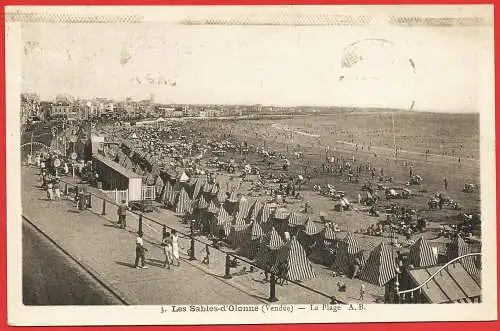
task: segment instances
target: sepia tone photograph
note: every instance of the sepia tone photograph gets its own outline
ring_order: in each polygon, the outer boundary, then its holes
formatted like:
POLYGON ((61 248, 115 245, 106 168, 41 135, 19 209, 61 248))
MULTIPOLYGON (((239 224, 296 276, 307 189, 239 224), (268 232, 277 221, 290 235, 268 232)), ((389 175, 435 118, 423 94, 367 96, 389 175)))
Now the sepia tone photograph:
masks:
MULTIPOLYGON (((323 316, 318 321, 340 319, 396 321, 385 307, 438 313, 444 306, 447 312, 437 317, 423 314, 406 315, 407 320, 448 320, 459 311, 470 312, 454 318, 470 320, 496 317, 496 279, 493 66, 493 7, 489 6, 430 6, 224 7, 139 7, 132 9, 105 7, 11 7, 6 10, 8 102, 6 132, 14 132, 7 147, 12 156, 7 170, 10 183, 16 181, 13 201, 21 214, 8 216, 9 228, 18 229, 16 242, 9 245, 10 269, 17 271, 19 288, 8 295, 26 312, 47 307, 92 307, 149 306, 156 316, 168 315, 192 325, 198 313, 221 313, 217 323, 228 313, 238 313, 239 323, 259 320, 244 314, 259 313, 268 320, 293 314, 295 320, 308 321, 306 316, 323 316), (358 310, 358 316, 331 315, 331 311, 348 314, 358 310)), ((23 324, 23 314, 17 314, 16 322, 23 324)))

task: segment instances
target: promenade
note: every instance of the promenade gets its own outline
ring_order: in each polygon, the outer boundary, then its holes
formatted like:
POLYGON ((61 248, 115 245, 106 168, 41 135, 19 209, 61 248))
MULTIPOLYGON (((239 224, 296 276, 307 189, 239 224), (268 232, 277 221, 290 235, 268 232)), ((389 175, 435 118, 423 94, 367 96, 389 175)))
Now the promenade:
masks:
MULTIPOLYGON (((162 227, 144 218, 143 227, 148 269, 138 270, 134 268, 135 250, 135 240, 138 227, 138 216, 129 212, 127 218, 127 230, 121 230, 116 225, 116 206, 106 202, 106 215, 102 215, 102 200, 94 198, 91 209, 78 211, 71 200, 64 198, 60 201, 51 201, 47 199, 46 192, 41 190, 38 169, 22 167, 23 215, 93 274, 129 304, 239 304, 268 303, 269 293, 269 283, 265 281, 261 270, 248 271, 251 267, 242 261, 238 267, 231 270, 232 279, 224 279, 225 254, 210 248, 210 265, 200 263, 205 254, 205 245, 196 241, 195 252, 197 260, 189 261, 187 251, 190 246, 189 238, 180 238, 179 243, 181 258, 181 266, 172 266, 170 270, 162 268, 164 257, 160 244, 162 227)), ((358 302, 360 281, 343 278, 348 287, 347 292, 338 292, 335 285, 338 280, 321 266, 315 266, 318 277, 303 283, 344 302, 358 302)), ((276 287, 276 295, 281 303, 329 303, 328 298, 293 284, 276 287)), ((181 223, 179 218, 171 212, 157 207, 155 211, 146 216, 182 233, 189 233, 189 227, 181 223)), ((367 284, 364 302, 374 302, 382 296, 381 288, 367 284)), ((63 180, 77 184, 77 180, 63 176, 63 180)), ((103 196, 96 188, 88 187, 92 193, 103 196)), ((197 237, 203 241, 207 238, 197 237)))
POLYGON ((23 168, 22 173, 23 197, 23 215, 78 261, 128 303, 132 305, 145 304, 187 304, 191 303, 204 304, 249 304, 261 302, 259 299, 233 286, 222 281, 217 277, 184 260, 179 267, 173 267, 169 270, 161 267, 161 263, 164 259, 161 248, 146 239, 147 254, 149 269, 139 270, 134 268, 136 231, 130 228, 125 231, 117 229, 109 220, 89 211, 78 212, 71 201, 47 201, 45 192, 38 188, 39 182, 36 168, 23 168))

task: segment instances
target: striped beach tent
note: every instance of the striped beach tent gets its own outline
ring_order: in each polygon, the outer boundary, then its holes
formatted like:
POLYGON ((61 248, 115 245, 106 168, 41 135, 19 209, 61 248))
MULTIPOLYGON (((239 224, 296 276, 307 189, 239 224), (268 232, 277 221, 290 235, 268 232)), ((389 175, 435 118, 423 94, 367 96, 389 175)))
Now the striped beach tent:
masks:
POLYGON ((182 186, 179 193, 176 206, 176 213, 179 214, 185 214, 190 212, 191 210, 191 200, 184 186, 182 186))
POLYGON ((212 199, 209 203, 208 208, 208 212, 212 213, 213 214, 217 214, 219 210, 220 207, 218 206, 217 205, 212 199))
POLYGON ((212 185, 211 188, 210 194, 214 195, 214 196, 219 194, 217 193, 221 190, 218 183, 216 183, 212 185))
POLYGON ((433 252, 432 248, 427 241, 422 237, 417 240, 410 248, 408 259, 409 264, 415 267, 425 267, 432 266, 437 264, 437 256, 433 252))
POLYGON ((235 225, 231 225, 228 237, 228 241, 230 245, 231 248, 235 249, 241 245, 244 241, 247 236, 247 233, 251 231, 250 224, 237 224, 235 225))
POLYGON ((330 225, 325 225, 325 226, 321 231, 319 236, 321 241, 319 243, 325 247, 331 246, 335 240, 336 239, 336 235, 333 229, 330 225))
POLYGON ((360 262, 361 268, 363 268, 365 267, 371 253, 371 251, 366 249, 360 250, 357 256, 360 262))
POLYGON ((198 208, 201 209, 208 209, 209 205, 209 204, 206 199, 204 195, 202 193, 198 201, 198 208))
POLYGON ((375 285, 383 286, 396 277, 396 264, 391 249, 383 242, 374 249, 371 253, 365 266, 362 270, 359 277, 362 280, 375 285))
POLYGON ((227 195, 225 191, 221 189, 219 189, 217 195, 217 200, 220 202, 225 202, 227 198, 227 195))
POLYGON ((333 267, 337 271, 345 274, 349 273, 351 267, 354 263, 360 250, 357 240, 353 237, 351 233, 347 233, 346 237, 341 241, 339 243, 337 254, 333 267))
POLYGON ((174 189, 173 185, 169 182, 171 181, 166 181, 170 184, 167 184, 166 199, 167 204, 171 206, 175 206, 176 200, 177 202, 177 197, 179 192, 175 190, 174 189))
POLYGON ((266 203, 263 207, 259 216, 259 219, 258 219, 261 224, 266 223, 268 222, 271 216, 272 210, 270 206, 266 203))
POLYGON ((186 187, 186 189, 191 199, 195 199, 194 194, 195 188, 197 184, 198 180, 198 178, 196 177, 191 177, 188 181, 186 187))
POLYGON ((213 187, 214 187, 214 184, 212 184, 207 181, 206 180, 202 189, 203 193, 213 193, 211 192, 213 187))
POLYGON ((316 275, 310 261, 308 259, 306 253, 294 235, 289 242, 281 248, 279 250, 274 269, 277 270, 280 276, 288 280, 298 281, 316 278, 316 275))
POLYGON ((263 206, 261 202, 257 199, 256 199, 250 209, 249 214, 249 218, 254 220, 258 220, 258 218, 263 206))
POLYGON ((259 249, 259 245, 261 244, 262 237, 265 235, 260 225, 256 222, 252 222, 248 230, 245 234, 246 235, 239 250, 239 254, 240 254, 249 258, 252 259, 255 257, 259 249))
POLYGON ((237 203, 239 199, 238 198, 238 193, 236 189, 232 189, 230 193, 229 198, 228 197, 229 202, 233 203, 237 203))
MULTIPOLYGON (((449 261, 463 255, 470 254, 471 252, 469 245, 459 236, 456 236, 447 247, 447 256, 449 261)), ((459 261, 467 272, 480 284, 480 271, 477 266, 474 260, 473 256, 463 258, 459 261)))
POLYGON ((246 222, 247 217, 249 213, 251 205, 249 200, 245 196, 241 196, 239 202, 235 220, 236 224, 245 224, 246 222))
POLYGON ((275 220, 284 221, 286 221, 288 218, 290 213, 284 208, 276 208, 274 212, 273 217, 275 220))
POLYGON ((305 223, 304 217, 300 214, 298 214, 292 211, 289 215, 287 219, 287 222, 288 226, 292 227, 303 226, 305 223))
POLYGON ((206 182, 207 181, 203 178, 198 178, 198 179, 194 188, 193 197, 195 199, 199 198, 202 192, 202 188, 203 188, 206 182))
POLYGON ((319 233, 320 235, 320 230, 318 229, 314 223, 311 218, 308 217, 304 225, 300 230, 298 233, 298 239, 301 244, 305 247, 307 247, 311 248, 315 246, 318 239, 319 233))
POLYGON ((266 270, 272 270, 272 268, 275 264, 279 251, 279 249, 285 244, 275 228, 273 227, 269 232, 269 233, 264 236, 259 249, 258 253, 256 257, 256 264, 260 267, 266 270))

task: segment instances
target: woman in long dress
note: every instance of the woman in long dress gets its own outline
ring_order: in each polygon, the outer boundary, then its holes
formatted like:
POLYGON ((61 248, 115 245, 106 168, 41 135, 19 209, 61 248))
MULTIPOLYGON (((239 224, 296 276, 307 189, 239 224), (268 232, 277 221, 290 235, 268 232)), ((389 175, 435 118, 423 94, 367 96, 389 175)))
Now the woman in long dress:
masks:
POLYGON ((162 244, 165 257, 165 259, 163 267, 168 267, 166 268, 170 269, 170 265, 173 263, 172 252, 172 238, 169 232, 164 231, 163 233, 162 244))
POLYGON ((180 264, 179 250, 178 241, 179 238, 177 233, 175 229, 172 229, 172 254, 175 259, 178 267, 180 264))

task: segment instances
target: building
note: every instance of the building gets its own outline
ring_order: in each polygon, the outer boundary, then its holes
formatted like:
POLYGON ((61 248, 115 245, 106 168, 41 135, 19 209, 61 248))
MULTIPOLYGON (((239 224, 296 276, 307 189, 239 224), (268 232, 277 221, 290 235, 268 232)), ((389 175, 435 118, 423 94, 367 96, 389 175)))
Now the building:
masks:
POLYGON ((58 119, 74 120, 78 119, 79 115, 79 113, 78 108, 73 106, 72 104, 62 102, 58 102, 51 105, 50 116, 50 118, 55 119, 60 118, 58 119))
POLYGON ((127 192, 127 201, 140 201, 142 198, 142 177, 139 175, 102 155, 96 154, 92 157, 93 164, 102 182, 102 189, 109 191, 115 190, 127 192))

